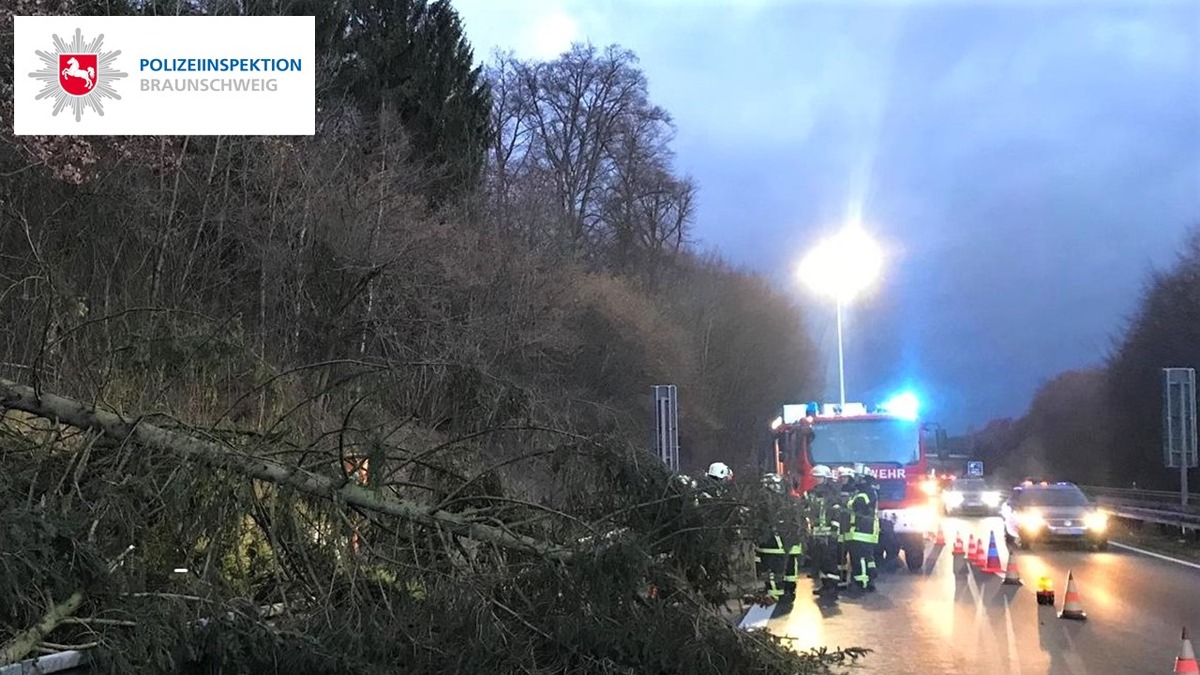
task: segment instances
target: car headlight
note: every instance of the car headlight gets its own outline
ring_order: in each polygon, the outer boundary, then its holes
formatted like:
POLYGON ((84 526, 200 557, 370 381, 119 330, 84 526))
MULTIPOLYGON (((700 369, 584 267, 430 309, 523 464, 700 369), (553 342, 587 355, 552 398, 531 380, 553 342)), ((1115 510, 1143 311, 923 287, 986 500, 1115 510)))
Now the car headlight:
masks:
POLYGON ((958 506, 962 504, 964 500, 964 496, 961 492, 952 491, 944 493, 943 498, 946 505, 952 507, 958 506))
POLYGON ((921 481, 920 488, 927 496, 934 496, 937 494, 938 488, 937 482, 932 480, 921 481))
POLYGON ((1091 531, 1101 532, 1107 529, 1107 514, 1101 511, 1096 511, 1086 515, 1084 519, 1085 526, 1091 531))
POLYGON ((1017 521, 1019 526, 1029 530, 1036 530, 1041 528, 1045 525, 1045 521, 1042 515, 1036 511, 1017 514, 1017 521))
POLYGON ((983 503, 989 506, 998 506, 1001 500, 1001 496, 999 492, 993 491, 984 491, 981 496, 983 503))

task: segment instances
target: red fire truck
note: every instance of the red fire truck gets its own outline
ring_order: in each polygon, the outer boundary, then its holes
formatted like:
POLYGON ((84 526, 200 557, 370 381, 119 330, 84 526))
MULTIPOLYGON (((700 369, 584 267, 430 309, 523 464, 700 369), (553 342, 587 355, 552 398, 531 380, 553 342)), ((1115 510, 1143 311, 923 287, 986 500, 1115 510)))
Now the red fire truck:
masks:
POLYGON ((904 394, 870 411, 861 403, 784 405, 779 416, 771 423, 771 441, 767 459, 769 469, 783 476, 793 495, 799 497, 816 485, 811 469, 818 464, 833 468, 865 464, 878 481, 881 518, 891 520, 908 567, 913 571, 921 570, 924 560, 925 534, 934 528, 936 515, 931 499, 937 487, 927 480, 926 433, 918 419, 916 398, 909 394, 904 394))

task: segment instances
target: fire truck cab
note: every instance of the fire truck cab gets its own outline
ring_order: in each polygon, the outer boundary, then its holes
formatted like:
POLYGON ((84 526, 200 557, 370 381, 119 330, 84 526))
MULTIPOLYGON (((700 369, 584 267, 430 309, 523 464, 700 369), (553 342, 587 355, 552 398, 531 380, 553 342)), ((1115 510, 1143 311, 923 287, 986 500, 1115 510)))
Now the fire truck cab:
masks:
POLYGON ((812 475, 813 467, 820 464, 833 468, 865 464, 879 483, 880 517, 893 522, 895 535, 910 571, 919 571, 924 564, 925 534, 933 529, 936 519, 928 483, 925 432, 917 417, 915 397, 904 395, 868 411, 864 403, 828 404, 821 406, 815 403, 785 405, 771 424, 771 439, 765 463, 768 469, 783 476, 792 495, 798 497, 815 487, 817 481, 812 475))

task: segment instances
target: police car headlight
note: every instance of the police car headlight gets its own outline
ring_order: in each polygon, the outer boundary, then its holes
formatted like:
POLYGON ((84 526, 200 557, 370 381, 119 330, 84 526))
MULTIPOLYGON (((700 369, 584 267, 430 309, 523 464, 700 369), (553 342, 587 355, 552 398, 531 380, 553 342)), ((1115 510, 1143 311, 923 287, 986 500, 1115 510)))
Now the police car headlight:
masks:
POLYGON ((952 507, 960 506, 964 500, 964 495, 960 492, 952 491, 944 493, 943 499, 946 505, 952 507))
POLYGON ((1017 521, 1020 527, 1030 530, 1037 530, 1045 526, 1045 521, 1042 515, 1037 512, 1022 513, 1017 515, 1017 521))
POLYGON ((982 492, 981 499, 985 505, 991 506, 995 506, 999 505, 1001 496, 999 492, 993 491, 982 492))
POLYGON ((1085 526, 1090 530, 1100 532, 1104 531, 1107 527, 1107 514, 1101 511, 1096 511, 1086 515, 1084 519, 1085 526))

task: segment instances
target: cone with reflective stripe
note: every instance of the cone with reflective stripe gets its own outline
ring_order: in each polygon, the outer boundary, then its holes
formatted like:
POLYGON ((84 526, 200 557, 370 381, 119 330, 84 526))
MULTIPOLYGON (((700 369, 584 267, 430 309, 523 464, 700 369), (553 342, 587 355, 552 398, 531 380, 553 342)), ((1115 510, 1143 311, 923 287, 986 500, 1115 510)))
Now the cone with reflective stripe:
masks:
POLYGON ((1083 609, 1073 576, 1073 573, 1069 571, 1066 589, 1065 599, 1063 609, 1059 614, 1059 618, 1077 620, 1086 620, 1086 614, 1083 609))
POLYGON ((973 562, 975 560, 977 553, 977 544, 972 532, 969 536, 969 542, 967 550, 966 558, 968 562, 973 562))
POLYGON ((994 531, 990 535, 989 544, 985 564, 983 571, 990 573, 999 573, 1003 571, 1000 561, 994 531))
POLYGON ((981 568, 985 566, 987 562, 987 550, 981 537, 978 541, 978 546, 976 550, 976 555, 972 562, 972 563, 981 568))
POLYGON ((1002 585, 1024 585, 1019 575, 1015 551, 1010 549, 1008 557, 1006 574, 1002 585))
POLYGON ((1175 662, 1175 668, 1172 673, 1179 674, 1200 674, 1200 667, 1197 662, 1191 641, 1188 637, 1187 629, 1184 627, 1182 633, 1182 640, 1181 651, 1175 662))
POLYGON ((956 532, 956 536, 954 545, 952 555, 956 557, 965 555, 964 547, 960 532, 956 532))
POLYGON ((945 546, 946 542, 944 531, 944 527, 940 525, 938 527, 935 543, 936 546, 945 546))

